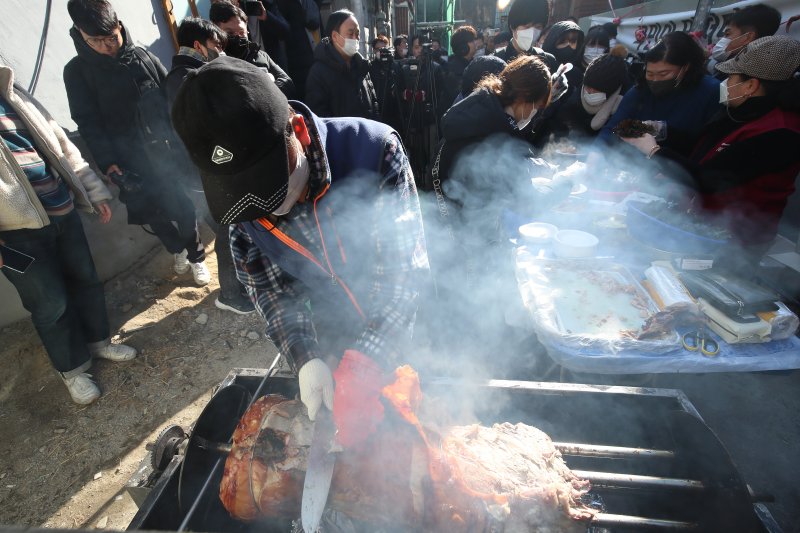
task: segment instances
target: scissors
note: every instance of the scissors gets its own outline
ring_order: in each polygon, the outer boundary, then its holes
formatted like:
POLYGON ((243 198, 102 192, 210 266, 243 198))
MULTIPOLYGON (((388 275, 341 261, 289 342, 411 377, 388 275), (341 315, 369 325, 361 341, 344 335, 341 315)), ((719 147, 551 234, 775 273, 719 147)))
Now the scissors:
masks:
POLYGON ((699 327, 697 330, 688 332, 682 336, 682 344, 684 348, 690 351, 700 351, 704 356, 713 357, 719 353, 719 344, 712 338, 706 335, 705 327, 699 327))

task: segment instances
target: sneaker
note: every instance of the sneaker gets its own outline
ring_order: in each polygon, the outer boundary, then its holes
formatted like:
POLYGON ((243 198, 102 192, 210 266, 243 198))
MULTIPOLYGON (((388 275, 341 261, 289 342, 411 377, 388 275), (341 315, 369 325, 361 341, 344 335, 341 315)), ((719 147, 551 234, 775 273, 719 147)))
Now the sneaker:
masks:
POLYGON ((255 308, 249 298, 243 297, 229 299, 225 299, 219 296, 215 301, 215 306, 219 309, 226 311, 230 311, 240 315, 246 315, 255 311, 255 308))
POLYGON ((68 390, 73 401, 78 404, 83 405, 88 405, 95 401, 100 397, 101 393, 96 384, 90 379, 92 375, 85 373, 79 373, 69 378, 65 378, 60 374, 62 379, 68 390))
POLYGON ((111 343, 100 348, 90 350, 92 356, 99 358, 118 362, 131 360, 135 358, 137 354, 137 350, 135 348, 122 344, 117 344, 111 343))
POLYGON ((190 264, 187 258, 188 252, 185 250, 177 254, 174 254, 174 271, 178 274, 183 274, 187 272, 190 268, 190 264))
POLYGON ((211 276, 210 272, 203 261, 198 263, 189 263, 190 267, 192 271, 195 283, 199 286, 204 286, 208 284, 211 280, 211 276))

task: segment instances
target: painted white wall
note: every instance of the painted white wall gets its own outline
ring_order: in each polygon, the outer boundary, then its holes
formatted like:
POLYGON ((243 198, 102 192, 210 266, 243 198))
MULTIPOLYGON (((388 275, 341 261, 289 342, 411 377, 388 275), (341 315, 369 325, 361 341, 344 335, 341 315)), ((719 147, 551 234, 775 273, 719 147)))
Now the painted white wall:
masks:
MULTIPOLYGON (((0 0, 0 60, 14 68, 18 83, 27 88, 33 72, 45 16, 46 0, 0 0)), ((64 65, 75 55, 74 45, 68 33, 72 24, 66 8, 67 0, 53 0, 49 29, 42 68, 35 95, 66 130, 74 131, 76 127, 70 116, 62 74, 64 65)), ((105 280, 128 268, 133 262, 157 245, 157 240, 143 232, 141 228, 125 224, 127 215, 123 206, 116 201, 113 223, 104 226, 85 217, 84 222, 100 277, 105 280)), ((131 32, 136 43, 149 49, 169 68, 174 51, 160 0, 111 0, 120 18, 131 32)), ((28 314, 22 307, 15 290, 4 277, 0 275, 0 326, 24 317, 28 314)))

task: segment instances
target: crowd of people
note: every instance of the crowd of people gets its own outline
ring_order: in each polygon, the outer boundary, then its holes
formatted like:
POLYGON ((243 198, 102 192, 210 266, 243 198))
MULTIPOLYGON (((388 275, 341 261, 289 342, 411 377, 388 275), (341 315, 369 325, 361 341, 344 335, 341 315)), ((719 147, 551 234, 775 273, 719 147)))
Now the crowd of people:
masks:
POLYGON ((197 286, 210 282, 198 220, 213 229, 221 290, 215 304, 225 311, 263 315, 269 336, 298 372, 301 397, 312 418, 322 406, 332 409, 343 441, 357 445, 383 415, 378 397, 384 374, 409 356, 418 310, 438 338, 465 347, 501 319, 479 306, 501 294, 498 222, 508 211, 529 218, 567 198, 580 171, 584 181, 618 157, 653 169, 653 180, 668 182, 675 201, 704 214, 723 216, 744 255, 757 260, 772 240, 800 169, 799 41, 775 35, 781 20, 776 9, 758 3, 733 13, 723 38, 711 49, 686 32, 673 32, 639 55, 618 43, 614 24, 590 27, 585 33, 573 20, 551 21, 548 0, 515 0, 509 10, 507 31, 480 32, 467 24, 454 30, 447 46, 431 35, 378 36, 370 43, 371 59, 361 56, 361 25, 352 11, 330 13, 324 25, 315 2, 215 0, 207 18, 183 19, 177 33, 179 48, 168 70, 154 54, 137 45, 107 0, 68 0, 76 55, 63 70, 70 112, 101 173, 96 175, 43 108, 13 82, 12 69, 0 66, 3 152, 0 242, 37 259, 24 273, 2 270, 18 290, 51 359, 76 403, 92 403, 101 393, 86 371, 93 356, 116 360, 135 358, 135 349, 110 343, 103 294, 75 208, 96 212, 104 223, 110 219, 108 182, 116 184, 130 223, 148 228, 174 256, 175 273, 191 272, 197 286), (565 143, 588 153, 586 163, 564 170, 546 159, 553 146, 565 143), (642 135, 620 134, 619 126, 632 120, 661 128, 642 135))

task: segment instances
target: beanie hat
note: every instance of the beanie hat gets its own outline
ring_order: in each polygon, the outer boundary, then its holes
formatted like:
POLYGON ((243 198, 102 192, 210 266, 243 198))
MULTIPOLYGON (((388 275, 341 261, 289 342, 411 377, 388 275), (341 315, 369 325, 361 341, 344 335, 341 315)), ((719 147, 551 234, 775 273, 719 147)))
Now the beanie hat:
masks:
POLYGON ((473 59, 467 66, 462 74, 461 87, 461 94, 465 97, 472 92, 483 77, 490 74, 499 74, 506 66, 506 62, 500 58, 495 56, 480 56, 473 59))
POLYGON ((596 58, 587 66, 583 80, 583 85, 603 92, 609 95, 621 87, 625 81, 627 70, 625 60, 617 56, 610 54, 605 54, 596 58))

